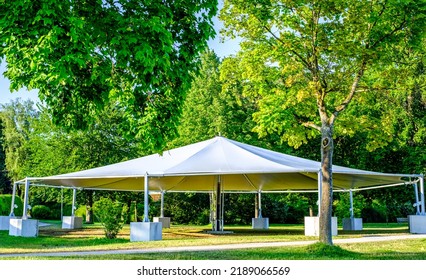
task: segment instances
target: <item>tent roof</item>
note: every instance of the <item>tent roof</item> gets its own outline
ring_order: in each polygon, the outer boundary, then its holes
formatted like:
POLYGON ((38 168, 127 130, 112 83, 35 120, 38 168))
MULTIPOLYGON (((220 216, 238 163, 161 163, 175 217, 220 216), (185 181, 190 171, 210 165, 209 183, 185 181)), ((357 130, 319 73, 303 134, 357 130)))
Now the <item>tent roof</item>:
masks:
MULTIPOLYGON (((151 191, 212 191, 220 179, 223 191, 282 191, 293 190, 297 191, 316 190, 318 186, 317 179, 320 163, 315 161, 276 152, 242 143, 222 137, 215 138, 163 152, 163 155, 155 154, 123 162, 77 172, 41 178, 31 178, 31 181, 41 184, 96 189, 123 190, 143 191, 145 174, 149 175, 149 187, 151 191)), ((415 177, 410 175, 380 173, 337 166, 333 166, 333 185, 335 189, 349 189, 403 183, 402 177, 415 177)))

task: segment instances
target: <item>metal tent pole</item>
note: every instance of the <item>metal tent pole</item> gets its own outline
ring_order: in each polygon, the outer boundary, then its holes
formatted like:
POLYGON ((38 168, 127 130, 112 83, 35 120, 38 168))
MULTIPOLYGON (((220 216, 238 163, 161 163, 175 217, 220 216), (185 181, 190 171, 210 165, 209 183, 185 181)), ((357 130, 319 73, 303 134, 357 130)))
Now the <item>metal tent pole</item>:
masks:
POLYGON ((29 190, 30 182, 26 177, 25 182, 25 188, 23 208, 23 214, 22 219, 24 220, 28 219, 27 213, 29 206, 28 208, 29 202, 28 203, 29 195, 29 190))
POLYGON ((223 229, 221 225, 221 220, 220 220, 222 215, 221 214, 222 211, 221 206, 221 188, 220 175, 218 178, 218 181, 216 189, 216 218, 215 222, 216 226, 216 231, 222 231, 223 229))
POLYGON ((415 194, 415 198, 416 204, 415 202, 416 210, 416 215, 420 215, 420 204, 419 200, 418 187, 417 183, 414 183, 413 185, 415 194))
POLYGON ((63 222, 63 215, 64 217, 63 212, 63 199, 64 201, 63 196, 63 189, 61 186, 61 219, 63 222))
POLYGON ((76 193, 77 195, 76 191, 77 191, 74 187, 73 192, 73 196, 72 205, 72 209, 71 216, 75 217, 73 216, 75 216, 75 212, 76 198, 76 193))
POLYGON ((164 218, 164 191, 161 191, 161 205, 160 218, 164 218))
POLYGON ((352 219, 354 218, 354 214, 353 199, 353 194, 352 189, 349 190, 350 198, 349 196, 350 200, 350 218, 352 219))
POLYGON ((262 211, 261 196, 261 192, 259 189, 258 196, 258 218, 262 218, 262 211))
POLYGON ((144 179, 144 218, 143 222, 150 222, 148 215, 149 213, 149 184, 148 179, 149 181, 148 175, 146 172, 144 179))
POLYGON ((425 202, 424 185, 424 177, 423 175, 419 178, 420 180, 420 194, 421 210, 421 215, 425 215, 425 202))
POLYGON ((16 181, 13 185, 13 189, 11 203, 11 210, 9 216, 13 217, 14 216, 15 216, 14 212, 15 206, 15 201, 16 191, 17 185, 16 181))
POLYGON ((319 217, 321 212, 321 208, 322 192, 322 172, 321 169, 318 173, 318 214, 317 216, 319 217))

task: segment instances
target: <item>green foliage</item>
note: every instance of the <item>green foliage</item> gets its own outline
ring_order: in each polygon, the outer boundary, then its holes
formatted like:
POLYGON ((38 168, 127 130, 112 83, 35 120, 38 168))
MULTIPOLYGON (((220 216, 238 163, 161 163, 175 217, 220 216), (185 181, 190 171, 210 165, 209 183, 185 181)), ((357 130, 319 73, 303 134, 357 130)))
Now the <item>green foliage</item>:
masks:
POLYGON ((44 205, 36 205, 31 208, 31 217, 37 219, 50 219, 51 217, 51 212, 50 208, 44 205))
POLYGON ((109 239, 114 239, 122 228, 124 225, 128 210, 128 206, 115 200, 115 202, 108 198, 102 198, 94 203, 94 214, 99 220, 104 228, 105 236, 109 239))
POLYGON ((234 68, 239 75, 229 76, 223 87, 239 84, 244 95, 257 98, 258 110, 254 113, 255 129, 261 136, 276 134, 292 146, 298 147, 319 134, 311 128, 318 128, 327 121, 332 125, 338 114, 340 119, 336 124, 335 135, 347 135, 351 136, 360 131, 368 131, 371 148, 383 146, 390 141, 393 131, 388 113, 394 104, 386 99, 389 92, 383 89, 398 87, 405 83, 409 68, 421 59, 424 48, 425 22, 426 6, 418 1, 389 1, 382 3, 343 1, 299 1, 295 2, 281 1, 254 1, 226 0, 220 14, 225 26, 224 35, 232 37, 239 36, 241 40, 241 49, 233 60, 234 68), (368 113, 370 108, 365 107, 367 99, 371 106, 387 103, 385 110, 375 109, 376 115, 368 113), (351 114, 342 113, 350 102, 363 104, 354 107, 351 114), (410 62, 401 60, 408 55, 413 57, 410 62), (412 50, 413 54, 409 54, 408 49, 412 50), (353 121, 356 114, 358 121, 353 121), (414 50, 421 50, 417 54, 414 50))
POLYGON ((210 204, 209 195, 205 193, 167 193, 164 198, 165 204, 164 213, 165 211, 165 216, 169 216, 174 223, 183 224, 199 224, 204 225, 209 223, 210 210, 209 206, 210 204))
MULTIPOLYGON (((12 187, 9 179, 7 175, 6 162, 6 156, 4 148, 4 146, 0 144, 0 194, 2 194, 11 193, 12 189, 12 187)), ((0 139, 2 144, 3 144, 4 135, 3 132, 3 128, 4 130, 2 118, 0 115, 0 139)))
POLYGON ((224 210, 225 208, 224 217, 224 224, 238 224, 247 225, 251 224, 252 219, 254 216, 255 206, 254 201, 255 203, 255 194, 225 194, 225 201, 224 210))
MULTIPOLYGON (((335 198, 333 202, 334 210, 334 216, 337 216, 339 220, 350 217, 350 197, 349 193, 338 193, 335 198)), ((353 195, 353 204, 354 216, 355 218, 359 218, 364 217, 360 215, 362 211, 366 206, 365 199, 359 192, 355 192, 353 195)))
POLYGON ((32 132, 31 121, 38 117, 38 111, 34 108, 34 104, 31 100, 25 101, 18 99, 9 104, 1 105, 0 110, 1 108, 0 116, 3 128, 2 134, 3 136, 2 147, 5 152, 5 163, 9 178, 14 181, 24 178, 21 165, 30 157, 25 145, 32 132))
MULTIPOLYGON (((122 119, 121 113, 111 108, 106 109, 102 118, 97 118, 94 124, 90 124, 90 129, 85 131, 66 131, 54 125, 49 114, 45 108, 39 106, 39 111, 34 108, 34 104, 29 101, 23 102, 17 100, 3 106, 0 114, 2 121, 5 125, 2 131, 4 135, 4 145, 6 153, 6 166, 10 177, 14 180, 30 176, 35 177, 48 176, 101 166, 137 157, 141 153, 136 140, 123 138, 118 127, 122 119)), ((61 217, 60 202, 69 206, 64 208, 64 214, 70 213, 70 206, 72 199, 72 191, 41 187, 31 187, 31 205, 43 204, 50 207, 52 211, 52 218, 58 219, 61 217)), ((78 192, 77 198, 79 204, 86 204, 87 192, 78 192)), ((124 199, 126 195, 120 195, 127 204, 128 198, 124 199)), ((102 195, 108 195, 104 191, 102 195)))
POLYGON ((135 137, 148 147, 154 149, 160 149, 174 133, 185 91, 189 85, 191 78, 189 73, 196 67, 196 56, 207 46, 207 40, 213 37, 212 17, 217 13, 217 0, 172 1, 125 0, 113 1, 87 1, 75 0, 63 2, 53 1, 20 1, 1 1, 0 22, 0 59, 5 58, 8 66, 5 75, 11 82, 11 89, 16 90, 25 87, 39 90, 39 97, 47 105, 55 123, 74 128, 87 127, 98 116, 102 116, 103 108, 111 104, 120 108, 124 114, 124 122, 120 125, 124 132, 135 137))
MULTIPOLYGON (((8 216, 10 213, 11 209, 12 195, 0 195, 0 215, 3 216, 8 216)), ((14 209, 14 215, 17 216, 22 216, 23 210, 23 204, 21 198, 17 196, 15 196, 15 205, 18 207, 14 209)))
MULTIPOLYGON (((256 125, 254 129, 260 136, 277 135, 283 141, 296 148, 316 137, 320 134, 327 144, 321 146, 321 167, 324 179, 322 183, 320 240, 331 245, 332 234, 328 221, 331 215, 333 197, 332 168, 334 147, 333 139, 336 135, 351 136, 361 131, 367 134, 369 151, 384 146, 391 142, 394 134, 394 113, 388 114, 397 104, 388 101, 389 88, 409 88, 405 82, 407 71, 424 58, 426 20, 426 4, 415 0, 378 2, 362 1, 313 1, 309 0, 287 1, 225 0, 220 16, 225 26, 224 35, 241 38, 240 49, 234 60, 241 75, 226 81, 225 86, 241 83, 243 95, 257 99, 258 110, 253 114, 256 125), (360 102, 349 115, 346 111, 356 102, 360 102), (369 113, 368 107, 374 107, 373 113, 369 113), (410 56, 416 59, 405 59, 410 56)), ((398 97, 407 93, 397 89, 398 97)))
POLYGON ((313 200, 312 194, 305 194, 289 193, 287 194, 283 194, 278 197, 279 201, 285 205, 286 209, 285 223, 294 224, 300 224, 304 222, 304 217, 309 215, 309 207, 313 207, 317 199, 317 195, 315 193, 315 197, 313 200))
POLYGON ((79 207, 75 210, 75 216, 78 216, 83 218, 84 221, 86 218, 86 207, 87 206, 83 205, 79 207))

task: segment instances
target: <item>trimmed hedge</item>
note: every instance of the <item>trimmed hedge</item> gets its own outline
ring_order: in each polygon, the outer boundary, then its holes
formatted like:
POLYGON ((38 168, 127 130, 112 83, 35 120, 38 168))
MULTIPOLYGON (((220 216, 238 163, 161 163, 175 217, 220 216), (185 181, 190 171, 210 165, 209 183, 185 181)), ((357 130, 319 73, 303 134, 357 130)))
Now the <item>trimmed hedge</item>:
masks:
POLYGON ((50 219, 51 217, 51 212, 50 208, 44 205, 36 205, 32 207, 31 212, 31 217, 35 219, 50 219))
MULTIPOLYGON (((0 215, 3 216, 7 216, 10 214, 12 198, 12 195, 8 194, 4 194, 6 195, 0 195, 0 215)), ((23 203, 20 197, 16 196, 15 197, 15 205, 17 205, 17 209, 16 207, 14 211, 15 216, 22 216, 23 210, 23 203)))

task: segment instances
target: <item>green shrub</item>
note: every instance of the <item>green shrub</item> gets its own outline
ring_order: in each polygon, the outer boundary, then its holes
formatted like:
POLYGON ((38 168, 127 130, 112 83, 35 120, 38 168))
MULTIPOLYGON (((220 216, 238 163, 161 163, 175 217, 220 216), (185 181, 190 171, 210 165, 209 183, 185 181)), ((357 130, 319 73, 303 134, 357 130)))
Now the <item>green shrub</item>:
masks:
POLYGON ((115 202, 108 198, 102 198, 95 202, 93 206, 94 210, 94 214, 99 220, 104 227, 105 235, 108 239, 114 239, 122 228, 124 224, 127 214, 128 210, 128 206, 115 200, 115 202))
POLYGON ((51 217, 51 212, 50 208, 44 205, 36 205, 32 207, 31 212, 31 217, 35 219, 50 219, 51 217))
POLYGON ((76 216, 82 217, 85 222, 86 216, 86 207, 85 205, 81 205, 80 207, 76 209, 75 213, 75 217, 76 216))
MULTIPOLYGON (((3 216, 7 216, 10 214, 12 198, 12 195, 7 194, 5 195, 0 195, 0 215, 3 216)), ((23 204, 21 198, 17 196, 15 196, 15 205, 17 205, 17 208, 14 209, 14 212, 15 216, 22 216, 23 210, 23 204)))
MULTIPOLYGON (((337 216, 340 220, 344 218, 349 218, 351 213, 350 210, 350 194, 348 193, 337 193, 335 196, 333 203, 334 216, 337 216)), ((358 193, 353 193, 353 197, 354 217, 363 217, 362 214, 363 209, 367 208, 366 201, 363 195, 358 193)))

